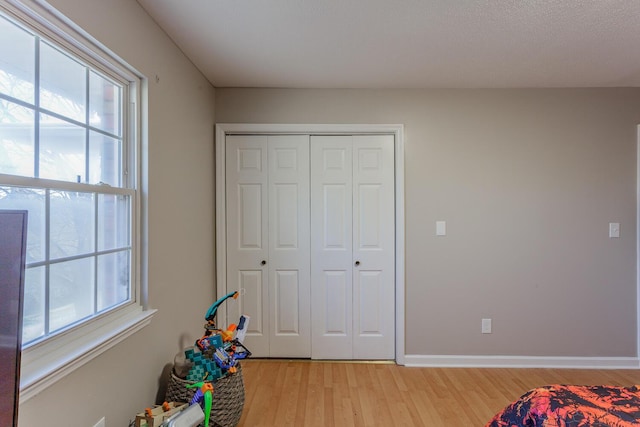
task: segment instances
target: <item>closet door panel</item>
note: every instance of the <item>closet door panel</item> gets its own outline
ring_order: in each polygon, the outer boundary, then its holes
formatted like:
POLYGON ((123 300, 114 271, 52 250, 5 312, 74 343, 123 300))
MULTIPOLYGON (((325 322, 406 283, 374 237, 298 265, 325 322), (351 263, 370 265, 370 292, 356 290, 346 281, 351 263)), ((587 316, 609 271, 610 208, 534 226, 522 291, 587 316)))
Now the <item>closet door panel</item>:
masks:
POLYGON ((311 143, 311 225, 312 241, 311 245, 312 293, 312 359, 351 359, 353 355, 352 346, 353 288, 352 249, 352 156, 351 137, 333 136, 312 136, 311 143))
POLYGON ((300 213, 299 204, 299 185, 295 184, 278 184, 274 186, 275 200, 271 203, 275 203, 275 218, 271 225, 274 229, 274 234, 275 240, 273 243, 274 250, 281 250, 285 249, 294 250, 300 249, 299 244, 299 217, 300 213))
POLYGON ((384 319, 382 315, 384 301, 380 298, 383 296, 383 275, 381 271, 366 270, 368 271, 355 271, 358 277, 354 280, 355 288, 354 292, 357 297, 356 307, 365 307, 365 310, 357 310, 357 320, 355 323, 359 326, 355 333, 361 336, 381 336, 384 328, 384 319))
POLYGON ((326 184, 322 186, 322 221, 323 239, 322 246, 324 251, 331 251, 335 254, 340 253, 345 253, 351 248, 351 232, 350 221, 347 216, 351 210, 351 197, 349 185, 342 183, 336 184, 326 184))
POLYGON ((346 337, 350 328, 350 320, 348 316, 349 311, 345 302, 349 299, 348 295, 349 289, 348 285, 350 282, 346 271, 325 271, 324 282, 325 296, 324 300, 331 303, 325 304, 324 322, 322 333, 326 336, 346 337))
POLYGON ((228 318, 218 325, 225 328, 229 323, 237 323, 241 314, 251 316, 245 342, 256 357, 269 357, 269 334, 270 328, 268 311, 269 297, 267 265, 261 264, 268 259, 268 167, 267 136, 240 136, 226 137, 226 187, 227 201, 226 206, 227 232, 227 288, 229 292, 236 290, 241 291, 238 300, 228 299, 226 303, 228 318))
POLYGON ((379 359, 393 359, 395 354, 394 337, 395 328, 394 309, 395 248, 394 229, 395 220, 394 195, 394 143, 393 136, 381 135, 353 136, 353 202, 354 210, 353 215, 354 305, 354 333, 353 338, 354 358, 379 359))
POLYGON ((238 234, 237 238, 238 246, 238 250, 262 249, 263 244, 262 239, 262 227, 263 217, 261 209, 262 205, 262 194, 263 190, 262 185, 256 184, 240 184, 237 186, 238 200, 237 198, 238 205, 236 208, 240 214, 237 225, 238 234))
POLYGON ((310 357, 311 352, 310 315, 310 260, 309 163, 309 136, 303 135, 268 136, 269 202, 269 254, 268 258, 270 303, 269 308, 271 329, 270 334, 270 357, 310 357))
POLYGON ((274 324, 275 330, 275 335, 283 336, 288 335, 299 336, 300 332, 300 325, 299 284, 300 282, 297 271, 277 271, 275 275, 275 284, 274 288, 275 292, 275 320, 274 324))

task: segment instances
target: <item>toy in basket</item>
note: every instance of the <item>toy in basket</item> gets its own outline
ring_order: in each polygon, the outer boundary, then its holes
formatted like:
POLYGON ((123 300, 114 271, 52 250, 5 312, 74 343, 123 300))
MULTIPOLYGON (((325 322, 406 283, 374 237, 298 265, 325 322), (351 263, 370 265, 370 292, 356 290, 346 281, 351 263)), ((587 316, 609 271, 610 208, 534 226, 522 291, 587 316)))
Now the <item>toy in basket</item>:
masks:
POLYGON ((209 308, 205 316, 204 335, 196 341, 194 346, 184 350, 184 365, 177 359, 167 387, 166 399, 200 405, 205 413, 204 427, 209 427, 209 420, 216 427, 232 427, 238 424, 244 405, 244 387, 241 367, 239 361, 252 355, 243 343, 249 320, 249 316, 241 316, 238 325, 232 324, 223 330, 216 327, 215 318, 219 306, 228 299, 238 297, 238 292, 231 292, 218 300, 209 308), (189 368, 186 375, 178 375, 186 372, 185 366, 189 368))
POLYGON ((159 427, 173 416, 187 407, 187 404, 178 404, 174 402, 165 402, 161 405, 157 405, 152 408, 146 408, 145 411, 136 415, 135 423, 135 427, 159 427))

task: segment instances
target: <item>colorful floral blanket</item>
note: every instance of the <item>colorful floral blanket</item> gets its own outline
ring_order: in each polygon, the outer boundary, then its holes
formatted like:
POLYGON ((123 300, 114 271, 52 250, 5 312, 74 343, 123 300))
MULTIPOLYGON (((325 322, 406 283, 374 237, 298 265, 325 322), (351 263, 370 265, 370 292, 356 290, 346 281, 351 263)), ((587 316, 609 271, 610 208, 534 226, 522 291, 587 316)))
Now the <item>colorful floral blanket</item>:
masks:
POLYGON ((617 427, 640 426, 640 388, 636 387, 597 386, 551 385, 534 389, 529 391, 500 412, 488 423, 485 427, 617 427))

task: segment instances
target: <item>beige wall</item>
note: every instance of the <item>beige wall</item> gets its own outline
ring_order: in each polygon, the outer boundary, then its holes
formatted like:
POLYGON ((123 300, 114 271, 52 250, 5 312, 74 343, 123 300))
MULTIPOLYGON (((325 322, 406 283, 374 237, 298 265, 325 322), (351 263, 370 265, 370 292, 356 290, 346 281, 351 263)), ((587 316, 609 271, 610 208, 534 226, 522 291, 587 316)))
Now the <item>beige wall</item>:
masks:
POLYGON ((405 125, 406 235, 406 353, 417 355, 510 355, 596 357, 636 357, 636 126, 640 121, 640 89, 423 90, 338 90, 216 89, 216 121, 220 123, 400 123, 405 125), (621 222, 621 239, 608 239, 608 222, 621 222), (493 335, 480 334, 482 317, 493 318, 493 335), (435 220, 447 220, 447 237, 435 237, 435 220))
POLYGON ((204 313, 215 298, 213 236, 213 159, 214 89, 141 8, 134 0, 48 0, 51 4, 149 78, 148 94, 149 244, 149 297, 151 307, 159 310, 150 325, 20 406, 20 427, 43 425, 50 427, 92 426, 105 414, 107 427, 126 426, 136 413, 155 402, 159 380, 165 367, 185 344, 191 343, 201 335, 204 313))

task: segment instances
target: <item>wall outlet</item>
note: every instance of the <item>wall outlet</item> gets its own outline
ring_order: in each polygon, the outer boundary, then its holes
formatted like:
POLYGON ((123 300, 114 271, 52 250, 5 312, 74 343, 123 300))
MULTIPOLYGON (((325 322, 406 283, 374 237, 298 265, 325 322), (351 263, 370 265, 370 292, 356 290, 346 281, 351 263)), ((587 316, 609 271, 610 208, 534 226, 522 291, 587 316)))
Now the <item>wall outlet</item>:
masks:
POLYGON ((492 319, 490 318, 483 318, 482 321, 481 332, 484 334, 488 334, 492 333, 492 319))
POLYGON ((106 427, 106 424, 105 417, 103 417, 92 427, 106 427))

